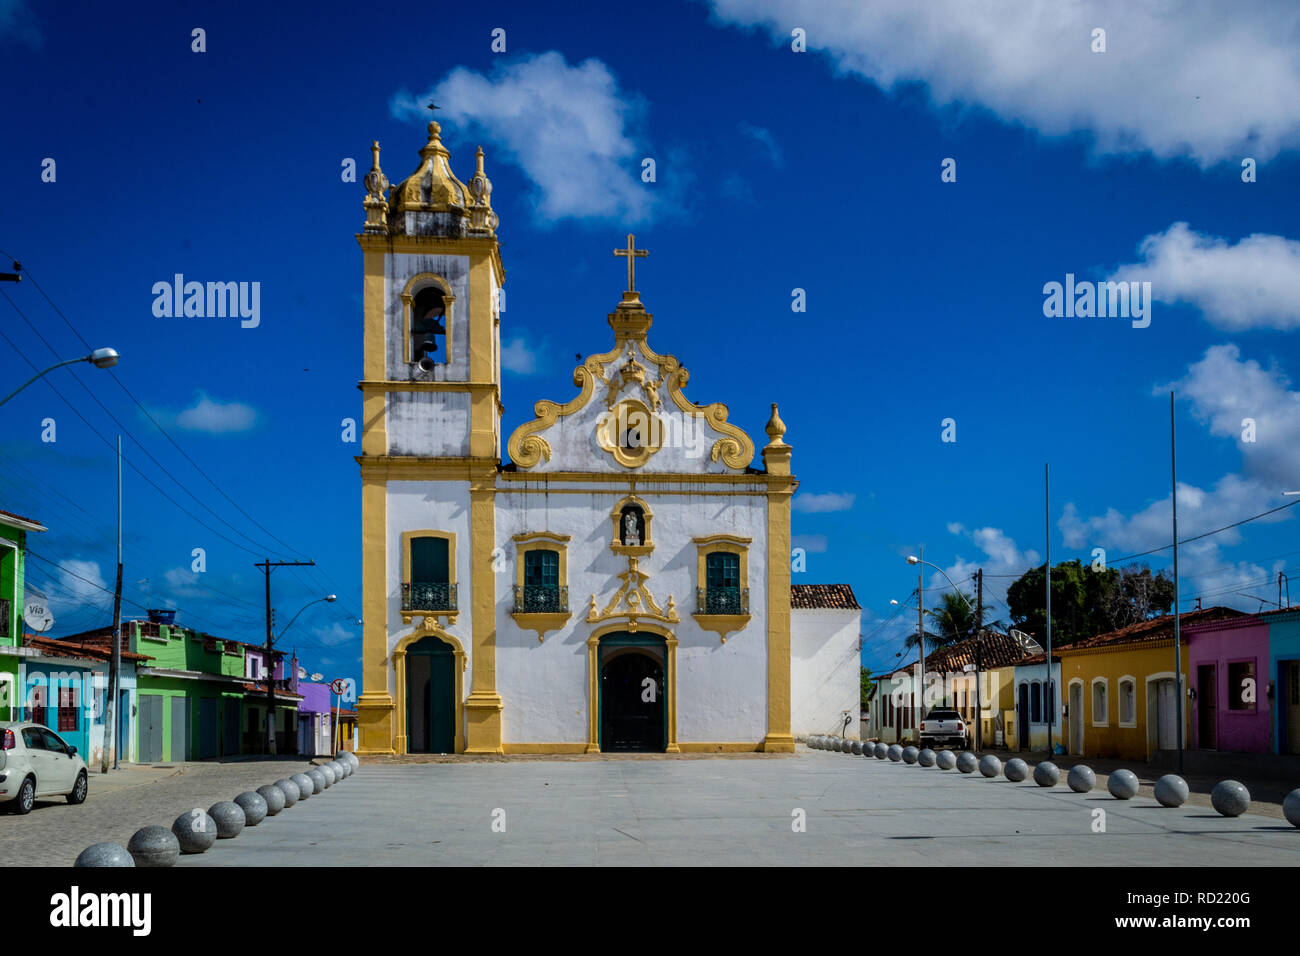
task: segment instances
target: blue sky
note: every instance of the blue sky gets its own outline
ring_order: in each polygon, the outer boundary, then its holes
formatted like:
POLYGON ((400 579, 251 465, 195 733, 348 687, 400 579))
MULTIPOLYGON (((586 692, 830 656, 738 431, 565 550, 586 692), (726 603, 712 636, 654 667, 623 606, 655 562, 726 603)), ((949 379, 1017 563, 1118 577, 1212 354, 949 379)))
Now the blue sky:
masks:
MULTIPOLYGON (((760 438, 770 402, 779 401, 800 482, 793 529, 808 553, 803 582, 851 582, 863 605, 864 663, 890 664, 913 617, 888 620, 916 583, 904 556, 918 547, 960 583, 982 566, 995 617, 1007 582, 1044 555, 1043 462, 1052 462, 1052 560, 1141 552, 1169 543, 1168 389, 1177 388, 1181 536, 1196 535, 1289 502, 1280 492, 1300 488, 1300 358, 1292 338, 1300 320, 1300 11, 1281 0, 1236 9, 1225 24, 1211 2, 1052 4, 930 4, 720 0, 646 5, 390 4, 380 20, 346 5, 140 4, 132 11, 0 1, 0 66, 8 96, 0 170, 7 187, 0 251, 19 260, 72 324, 65 323, 30 281, 0 286, 0 370, 8 382, 102 344, 123 353, 117 370, 61 369, 0 409, 0 508, 41 519, 30 577, 50 595, 61 634, 108 621, 114 542, 113 436, 125 429, 124 453, 175 505, 126 466, 126 607, 179 606, 182 621, 227 637, 261 638, 262 581, 254 560, 312 556, 318 569, 274 573, 279 621, 326 591, 341 599, 306 611, 284 640, 331 676, 357 675, 360 646, 358 446, 341 441, 341 420, 359 416, 362 185, 341 178, 345 158, 365 172, 374 138, 393 182, 415 169, 431 96, 462 180, 484 145, 507 271, 506 434, 539 398, 568 399, 575 354, 605 350, 625 267, 609 254, 631 230, 649 251, 637 282, 656 320, 651 343, 691 369, 690 397, 729 404, 732 419, 760 438), (199 281, 261 282, 261 322, 154 316, 152 286, 178 273, 199 281), (1045 317, 1043 286, 1076 279, 1152 282, 1149 327, 1118 318, 1045 317), (656 182, 641 182, 643 158, 656 160, 656 182), (807 312, 791 312, 792 290, 806 291, 807 312), (206 572, 191 572, 193 548, 205 549, 206 572), (941 181, 943 159, 956 160, 956 182, 941 181), (205 30, 206 52, 192 52, 192 29, 205 30), (941 441, 945 418, 956 420, 956 442, 941 441), (42 442, 43 419, 54 418, 56 442, 42 442), (792 30, 805 31, 807 52, 792 51, 792 30), (1255 182, 1241 181, 1245 157, 1255 160, 1255 182)), ((1292 510, 1183 548, 1183 600, 1255 609, 1300 562, 1292 510)))

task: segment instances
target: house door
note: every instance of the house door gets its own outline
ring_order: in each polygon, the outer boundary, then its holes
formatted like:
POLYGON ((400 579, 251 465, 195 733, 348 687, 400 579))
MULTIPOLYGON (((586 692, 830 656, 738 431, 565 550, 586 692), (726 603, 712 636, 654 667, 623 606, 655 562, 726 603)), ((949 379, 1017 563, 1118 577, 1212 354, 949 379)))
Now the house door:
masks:
POLYGON ((222 751, 223 755, 236 755, 241 752, 240 743, 240 701, 236 698, 223 698, 225 730, 222 751))
POLYGON ((603 752, 664 752, 666 748, 666 722, 664 665, 654 647, 619 647, 604 657, 601 668, 600 691, 600 747, 603 752))
POLYGON ((456 713, 455 656, 452 646, 430 634, 412 645, 406 654, 407 753, 455 754, 455 717, 456 713))
POLYGON ((132 759, 129 751, 130 729, 133 719, 130 708, 130 692, 123 689, 120 693, 119 707, 116 717, 118 734, 115 745, 118 761, 128 761, 132 759))
POLYGON ((1083 755, 1083 736, 1084 732, 1083 709, 1083 684, 1075 683, 1070 686, 1069 711, 1069 745, 1071 754, 1083 755))
POLYGON ((138 724, 139 728, 139 749, 140 757, 143 762, 161 762, 163 758, 163 699, 162 695, 140 694, 139 701, 138 724))
POLYGON ((1197 721, 1197 746, 1201 749, 1217 749, 1217 696, 1216 665, 1199 665, 1197 669, 1197 689, 1196 693, 1197 721))
POLYGON ((190 759, 188 710, 189 700, 187 696, 175 696, 170 698, 171 712, 170 742, 171 746, 171 761, 184 761, 190 759))
POLYGON ((1300 754, 1300 660, 1279 662, 1279 669, 1284 671, 1286 686, 1283 690, 1285 705, 1284 717, 1286 730, 1283 751, 1292 754, 1300 754))
POLYGON ((1177 748, 1177 698, 1175 681, 1171 679, 1157 681, 1157 748, 1161 750, 1173 750, 1177 748))
POLYGON ((1029 730, 1030 717, 1029 686, 1026 682, 1019 685, 1016 718, 1016 746, 1018 750, 1024 750, 1028 748, 1030 735, 1029 730))
POLYGON ((199 738, 200 744, 199 759, 208 759, 217 757, 219 753, 218 739, 219 735, 218 716, 218 700, 212 696, 199 699, 199 738))

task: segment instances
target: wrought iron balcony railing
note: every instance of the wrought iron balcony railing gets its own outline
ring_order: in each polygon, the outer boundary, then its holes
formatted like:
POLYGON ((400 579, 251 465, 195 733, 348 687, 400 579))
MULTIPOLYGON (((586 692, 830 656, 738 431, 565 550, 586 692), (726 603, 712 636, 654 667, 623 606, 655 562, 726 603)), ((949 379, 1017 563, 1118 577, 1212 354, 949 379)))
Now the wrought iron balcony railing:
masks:
POLYGON ((515 585, 514 590, 514 613, 565 613, 569 611, 567 586, 515 585))
POLYGON ((402 611, 418 612, 423 611, 457 611, 457 590, 455 584, 441 583, 402 583, 402 611))
POLYGON ((731 588, 697 588, 697 613, 715 615, 741 615, 749 613, 748 588, 729 587, 731 588))

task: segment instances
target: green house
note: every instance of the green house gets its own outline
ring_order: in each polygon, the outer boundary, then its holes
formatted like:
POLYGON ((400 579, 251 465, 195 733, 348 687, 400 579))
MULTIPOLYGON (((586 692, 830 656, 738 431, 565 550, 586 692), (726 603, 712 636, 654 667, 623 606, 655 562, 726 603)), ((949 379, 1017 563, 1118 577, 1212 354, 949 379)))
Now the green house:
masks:
POLYGON ((19 690, 19 661, 18 650, 22 645, 24 589, 27 537, 28 532, 43 532, 48 530, 36 520, 0 510, 0 721, 15 719, 19 690))

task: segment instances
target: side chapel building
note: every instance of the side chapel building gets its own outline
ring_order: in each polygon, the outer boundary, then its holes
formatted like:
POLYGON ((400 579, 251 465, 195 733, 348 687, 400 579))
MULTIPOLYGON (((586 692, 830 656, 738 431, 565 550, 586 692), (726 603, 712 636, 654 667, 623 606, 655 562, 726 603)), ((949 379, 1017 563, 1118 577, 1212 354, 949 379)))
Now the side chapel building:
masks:
POLYGON ((795 734, 837 731, 858 711, 858 606, 848 585, 791 586, 791 447, 774 403, 758 468, 754 442, 718 403, 698 407, 683 394, 689 375, 674 356, 653 352, 647 337, 653 321, 633 283, 634 242, 628 236, 628 289, 608 319, 614 342, 574 369, 575 395, 566 402, 537 401, 533 417, 502 441, 500 302, 505 275, 481 147, 468 185, 456 178, 434 121, 417 171, 390 189, 373 143, 362 234, 364 338, 362 477, 363 565, 363 690, 358 705, 359 753, 507 753, 793 751, 795 734))

